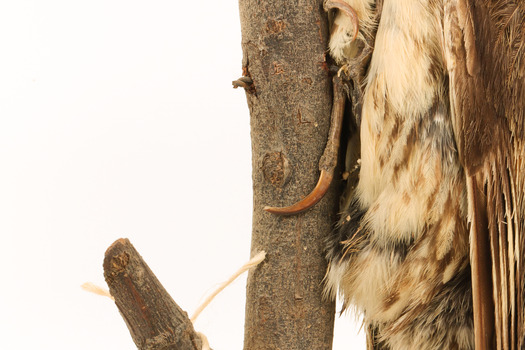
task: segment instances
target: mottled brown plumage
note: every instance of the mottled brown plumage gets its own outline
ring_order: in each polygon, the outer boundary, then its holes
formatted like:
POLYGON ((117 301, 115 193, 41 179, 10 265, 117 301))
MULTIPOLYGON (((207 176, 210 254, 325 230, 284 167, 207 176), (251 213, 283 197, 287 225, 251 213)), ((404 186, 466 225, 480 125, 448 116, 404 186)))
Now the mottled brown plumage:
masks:
POLYGON ((358 14, 360 30, 354 42, 353 20, 341 12, 335 14, 331 33, 330 53, 346 72, 364 69, 366 76, 353 76, 353 86, 362 87, 362 106, 359 130, 359 158, 347 156, 347 169, 359 168, 359 177, 356 183, 350 183, 339 226, 330 239, 328 250, 327 292, 334 297, 338 290, 347 306, 352 306, 362 313, 375 348, 394 350, 419 349, 520 349, 524 346, 524 302, 525 292, 524 259, 525 175, 524 170, 525 56, 525 2, 501 0, 345 0, 358 14), (373 52, 369 60, 356 60, 364 42, 372 44, 373 52))
POLYGON ((479 271, 489 270, 490 274, 485 282, 480 274, 479 290, 474 290, 474 306, 484 310, 491 316, 483 319, 487 326, 486 332, 492 334, 494 339, 483 339, 481 332, 476 335, 478 348, 484 340, 489 348, 496 348, 489 342, 494 341, 498 349, 520 349, 525 346, 523 269, 524 247, 523 234, 525 177, 523 159, 525 152, 523 141, 525 109, 525 3, 521 1, 448 1, 445 7, 445 27, 451 35, 445 36, 446 52, 450 57, 447 65, 451 81, 451 101, 455 131, 460 159, 466 173, 471 201, 470 218, 479 222, 471 234, 472 248, 479 246, 478 259, 473 259, 472 266, 479 265, 479 271))

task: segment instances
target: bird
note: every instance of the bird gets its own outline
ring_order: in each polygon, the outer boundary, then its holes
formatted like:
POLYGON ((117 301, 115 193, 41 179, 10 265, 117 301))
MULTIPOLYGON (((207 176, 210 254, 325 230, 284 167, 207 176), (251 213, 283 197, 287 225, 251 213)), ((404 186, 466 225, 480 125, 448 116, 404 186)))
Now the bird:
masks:
MULTIPOLYGON (((324 0, 324 7, 330 14, 329 54, 340 68, 337 75, 343 83, 352 107, 351 112, 354 132, 350 132, 345 158, 346 182, 338 223, 327 239, 326 248, 328 268, 325 280, 327 297, 342 297, 344 309, 352 308, 362 315, 367 335, 367 348, 375 350, 488 349, 509 350, 525 348, 525 118, 525 2, 521 0, 324 0)), ((286 208, 264 208, 278 214, 291 214, 306 210, 321 198, 333 173, 322 171, 318 186, 306 200, 286 208)))

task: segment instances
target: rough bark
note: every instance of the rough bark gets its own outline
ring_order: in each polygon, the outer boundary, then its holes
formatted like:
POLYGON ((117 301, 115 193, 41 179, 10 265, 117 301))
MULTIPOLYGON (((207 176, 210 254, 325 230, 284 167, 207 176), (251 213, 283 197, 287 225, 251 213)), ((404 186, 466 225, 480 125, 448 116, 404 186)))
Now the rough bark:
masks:
POLYGON ((160 283, 156 277, 139 254, 127 239, 119 239, 107 249, 103 265, 105 278, 117 306, 126 323, 135 343, 140 350, 201 350, 202 345, 199 337, 195 332, 192 324, 187 315, 173 300, 160 283))
POLYGON ((332 349, 334 304, 322 298, 323 280, 326 269, 323 248, 323 240, 332 228, 337 208, 337 184, 333 185, 326 197, 313 208, 304 213, 286 217, 273 215, 263 211, 264 205, 285 206, 300 200, 314 188, 319 174, 318 164, 327 141, 332 97, 330 76, 325 57, 328 36, 327 19, 320 0, 293 1, 287 0, 262 1, 254 0, 240 0, 243 58, 243 72, 251 86, 245 87, 251 118, 252 154, 254 197, 252 252, 267 251, 267 260, 248 275, 244 348, 248 350, 269 349, 332 349))

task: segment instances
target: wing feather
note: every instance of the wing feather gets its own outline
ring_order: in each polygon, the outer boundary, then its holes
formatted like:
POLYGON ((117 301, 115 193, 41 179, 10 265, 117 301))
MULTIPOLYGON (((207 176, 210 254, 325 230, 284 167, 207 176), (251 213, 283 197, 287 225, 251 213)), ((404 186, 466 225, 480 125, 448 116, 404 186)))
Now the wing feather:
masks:
POLYGON ((475 307, 476 349, 520 349, 525 346, 524 311, 525 281, 523 260, 525 256, 524 222, 525 218, 524 118, 525 108, 525 1, 518 0, 445 0, 444 15, 444 53, 447 64, 455 136, 461 161, 467 173, 469 197, 469 213, 471 224, 471 255, 474 301, 478 300, 477 312, 475 307), (487 315, 480 315, 480 310, 490 310, 493 324, 483 322, 487 315), (487 280, 490 293, 483 289, 483 280, 487 280))

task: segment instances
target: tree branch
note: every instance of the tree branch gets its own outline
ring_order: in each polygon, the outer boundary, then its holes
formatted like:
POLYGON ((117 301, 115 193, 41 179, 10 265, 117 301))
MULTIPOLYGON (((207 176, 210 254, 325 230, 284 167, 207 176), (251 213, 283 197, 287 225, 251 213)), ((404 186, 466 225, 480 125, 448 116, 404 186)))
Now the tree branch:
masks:
POLYGON ((174 302, 128 239, 118 239, 106 251, 103 265, 105 278, 117 306, 126 323, 135 343, 140 350, 173 350, 177 349, 190 350, 201 350, 202 344, 185 312, 174 302))
POLYGON ((328 137, 332 99, 331 77, 325 57, 328 36, 327 19, 320 0, 307 0, 299 2, 286 0, 261 1, 257 0, 240 0, 243 58, 243 75, 250 77, 252 82, 251 90, 246 93, 251 116, 252 162, 254 189, 254 203, 252 245, 252 254, 261 250, 267 251, 267 259, 248 276, 244 348, 248 350, 285 349, 294 350, 311 349, 328 350, 332 348, 334 304, 323 299, 323 279, 326 269, 322 242, 335 223, 338 198, 337 183, 340 176, 336 173, 335 182, 325 197, 314 208, 295 216, 283 217, 264 212, 264 206, 285 206, 296 202, 310 192, 319 176, 318 165, 328 137))

